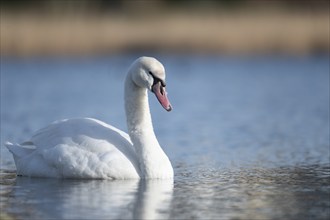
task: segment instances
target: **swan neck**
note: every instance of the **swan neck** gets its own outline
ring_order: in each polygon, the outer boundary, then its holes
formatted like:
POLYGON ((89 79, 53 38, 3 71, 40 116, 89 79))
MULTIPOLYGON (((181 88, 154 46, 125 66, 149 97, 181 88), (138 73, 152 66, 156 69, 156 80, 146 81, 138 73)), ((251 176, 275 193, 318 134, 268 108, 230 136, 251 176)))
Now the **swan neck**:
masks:
POLYGON ((148 97, 147 90, 138 86, 128 77, 127 77, 125 85, 125 108, 127 121, 127 125, 129 134, 134 136, 135 133, 147 133, 145 132, 152 133, 154 136, 152 121, 149 108, 148 97))
POLYGON ((148 100, 148 93, 146 88, 142 88, 136 85, 133 81, 130 73, 126 76, 125 87, 125 107, 127 122, 128 132, 137 156, 142 174, 144 178, 173 178, 173 169, 168 158, 160 146, 154 132, 152 122, 148 100))

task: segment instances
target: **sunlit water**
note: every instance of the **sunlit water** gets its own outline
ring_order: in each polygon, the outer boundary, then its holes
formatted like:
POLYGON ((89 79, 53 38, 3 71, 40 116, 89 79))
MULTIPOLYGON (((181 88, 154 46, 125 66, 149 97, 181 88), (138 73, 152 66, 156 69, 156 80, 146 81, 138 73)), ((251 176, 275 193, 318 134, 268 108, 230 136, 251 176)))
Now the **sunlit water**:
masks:
POLYGON ((6 140, 17 142, 25 141, 34 131, 58 119, 77 117, 95 117, 126 131, 123 103, 123 83, 128 65, 136 58, 132 55, 105 57, 67 58, 1 59, 1 66, 1 213, 1 217, 8 216, 20 219, 246 219, 328 219, 330 215, 329 114, 329 57, 257 57, 177 56, 163 55, 158 57, 166 66, 169 97, 174 108, 170 114, 163 110, 151 93, 150 100, 155 131, 160 143, 171 160, 175 171, 174 183, 160 180, 148 181, 66 180, 16 177, 13 159, 3 144, 6 140))

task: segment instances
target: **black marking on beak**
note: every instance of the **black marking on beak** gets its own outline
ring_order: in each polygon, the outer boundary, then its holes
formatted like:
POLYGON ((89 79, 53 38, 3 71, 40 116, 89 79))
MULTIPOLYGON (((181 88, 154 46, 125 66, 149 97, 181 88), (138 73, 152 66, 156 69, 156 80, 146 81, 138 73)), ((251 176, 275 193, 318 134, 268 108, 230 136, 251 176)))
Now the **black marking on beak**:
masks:
POLYGON ((166 87, 166 85, 165 81, 162 80, 155 76, 154 75, 150 70, 149 73, 153 78, 154 80, 153 85, 157 84, 159 81, 161 83, 162 87, 166 87))

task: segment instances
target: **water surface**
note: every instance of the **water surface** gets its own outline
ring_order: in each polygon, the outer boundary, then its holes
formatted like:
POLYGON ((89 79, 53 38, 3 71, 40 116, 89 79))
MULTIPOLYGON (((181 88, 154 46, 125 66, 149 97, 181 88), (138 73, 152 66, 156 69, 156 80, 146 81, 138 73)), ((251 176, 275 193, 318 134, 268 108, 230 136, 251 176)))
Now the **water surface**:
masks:
POLYGON ((151 93, 150 100, 155 132, 162 146, 172 162, 175 172, 174 183, 167 181, 62 180, 16 177, 13 159, 3 145, 6 140, 17 142, 25 141, 34 131, 58 119, 77 117, 95 117, 126 131, 123 103, 123 83, 128 65, 136 58, 132 55, 105 57, 61 58, 1 59, 1 212, 19 219, 160 219, 327 219, 330 215, 329 120, 329 57, 258 57, 178 56, 166 55, 158 56, 167 70, 167 90, 174 109, 169 113, 163 110, 151 93))

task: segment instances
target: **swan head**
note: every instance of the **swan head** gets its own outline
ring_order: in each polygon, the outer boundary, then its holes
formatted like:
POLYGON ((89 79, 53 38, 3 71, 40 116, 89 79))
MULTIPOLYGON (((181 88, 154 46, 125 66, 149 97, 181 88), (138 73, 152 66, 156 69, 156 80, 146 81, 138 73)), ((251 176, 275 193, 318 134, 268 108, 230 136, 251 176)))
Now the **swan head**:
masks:
POLYGON ((167 97, 167 93, 165 89, 166 84, 165 81, 165 69, 163 65, 156 59, 152 57, 140 57, 133 63, 129 71, 131 74, 133 82, 138 86, 149 90, 154 93, 160 103, 166 111, 171 111, 172 107, 167 97))

